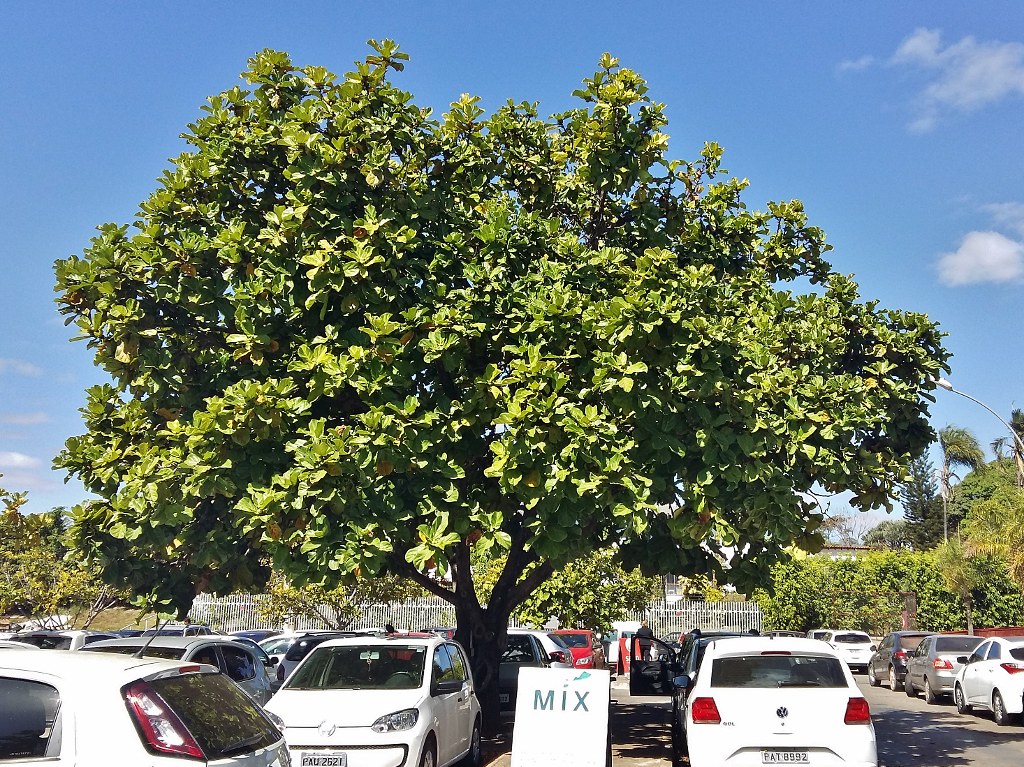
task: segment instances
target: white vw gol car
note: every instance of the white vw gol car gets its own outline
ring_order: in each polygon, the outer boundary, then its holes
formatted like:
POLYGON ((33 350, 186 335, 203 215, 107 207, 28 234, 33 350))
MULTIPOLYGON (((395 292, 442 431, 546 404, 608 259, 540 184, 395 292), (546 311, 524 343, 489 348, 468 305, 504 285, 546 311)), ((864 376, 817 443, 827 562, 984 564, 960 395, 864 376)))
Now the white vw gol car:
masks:
POLYGON ((954 684, 954 701, 959 713, 965 713, 976 707, 991 710, 996 724, 1003 726, 1016 722, 1024 709, 1024 637, 992 637, 980 644, 970 656, 956 658, 962 664, 954 684))
POLYGON ((285 735, 294 767, 445 767, 461 760, 475 767, 481 762, 481 714, 466 653, 457 643, 436 635, 355 636, 329 640, 316 647, 296 668, 265 708, 284 721, 285 735))
POLYGON ((846 663, 836 651, 821 641, 803 638, 767 637, 735 637, 709 644, 695 678, 677 677, 673 684, 690 689, 679 715, 692 767, 788 764, 877 767, 876 739, 867 701, 861 694, 846 663))

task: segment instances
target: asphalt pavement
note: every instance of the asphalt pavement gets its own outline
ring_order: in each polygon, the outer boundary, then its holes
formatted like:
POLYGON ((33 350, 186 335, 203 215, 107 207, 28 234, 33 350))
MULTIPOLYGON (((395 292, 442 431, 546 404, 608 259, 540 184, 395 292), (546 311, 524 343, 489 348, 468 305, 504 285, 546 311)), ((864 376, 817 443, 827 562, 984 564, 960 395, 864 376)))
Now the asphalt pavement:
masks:
MULTIPOLYGON (((642 698, 629 696, 628 685, 628 676, 620 675, 612 681, 610 715, 612 767, 672 767, 670 724, 671 705, 668 697, 642 698)), ((512 736, 484 741, 484 764, 488 767, 511 767, 512 736)))

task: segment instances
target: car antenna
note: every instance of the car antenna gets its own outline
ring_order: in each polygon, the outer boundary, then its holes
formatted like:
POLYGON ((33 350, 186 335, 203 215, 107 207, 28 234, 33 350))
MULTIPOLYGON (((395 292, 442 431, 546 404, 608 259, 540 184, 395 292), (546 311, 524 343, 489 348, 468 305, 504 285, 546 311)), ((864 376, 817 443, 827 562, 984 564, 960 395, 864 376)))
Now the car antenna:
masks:
MULTIPOLYGON (((160 634, 161 626, 158 617, 154 632, 139 649, 139 650, 131 656, 137 658, 143 658, 147 649, 148 649, 150 645, 160 634)), ((170 621, 170 617, 164 621, 163 626, 165 628, 170 621)))

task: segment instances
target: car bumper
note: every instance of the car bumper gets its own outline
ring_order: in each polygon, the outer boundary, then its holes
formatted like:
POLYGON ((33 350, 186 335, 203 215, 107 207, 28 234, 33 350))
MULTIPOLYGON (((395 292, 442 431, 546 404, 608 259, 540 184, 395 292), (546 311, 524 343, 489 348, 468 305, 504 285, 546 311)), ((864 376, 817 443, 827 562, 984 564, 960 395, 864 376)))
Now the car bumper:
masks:
MULTIPOLYGON (((427 729, 419 725, 409 730, 387 733, 376 733, 366 728, 340 728, 330 736, 321 735, 316 728, 287 728, 285 734, 293 767, 303 767, 303 756, 322 756, 326 754, 345 754, 345 767, 401 767, 418 764, 420 751, 427 729)), ((307 760, 305 765, 316 764, 307 760)))
POLYGON ((802 746, 791 741, 768 742, 747 746, 736 744, 734 734, 727 738, 705 737, 694 732, 694 728, 689 728, 687 734, 690 761, 691 765, 721 765, 725 767, 753 767, 765 764, 762 754, 765 750, 806 751, 809 765, 841 765, 845 767, 878 767, 877 748, 873 734, 868 737, 861 737, 840 747, 834 745, 830 747, 802 746))

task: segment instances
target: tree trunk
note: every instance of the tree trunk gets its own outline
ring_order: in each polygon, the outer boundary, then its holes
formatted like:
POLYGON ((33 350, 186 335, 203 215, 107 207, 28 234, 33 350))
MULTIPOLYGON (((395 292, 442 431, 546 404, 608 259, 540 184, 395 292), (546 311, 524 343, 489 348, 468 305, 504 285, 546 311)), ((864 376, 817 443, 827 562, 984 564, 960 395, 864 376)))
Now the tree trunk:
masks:
POLYGON ((478 604, 473 600, 455 600, 457 627, 455 638, 469 653, 475 687, 482 713, 482 732, 489 736, 497 735, 501 729, 498 675, 501 655, 506 645, 506 637, 509 614, 491 610, 478 604))
POLYGON ((974 635, 973 615, 972 608, 972 601, 970 593, 965 593, 964 598, 967 633, 972 636, 974 635))

